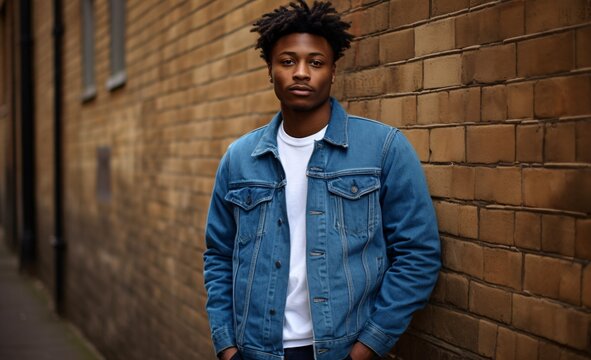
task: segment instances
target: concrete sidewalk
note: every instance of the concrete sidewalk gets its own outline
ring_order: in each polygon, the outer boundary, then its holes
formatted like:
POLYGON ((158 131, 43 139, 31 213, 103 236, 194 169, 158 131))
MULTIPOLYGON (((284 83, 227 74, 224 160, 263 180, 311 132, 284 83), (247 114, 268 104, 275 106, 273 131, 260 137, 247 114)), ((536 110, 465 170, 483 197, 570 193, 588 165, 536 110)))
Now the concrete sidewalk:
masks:
POLYGON ((19 275, 17 260, 6 248, 4 243, 0 241, 0 359, 7 360, 39 360, 43 359, 54 360, 99 360, 103 359, 69 324, 61 319, 49 309, 49 297, 34 280, 27 277, 19 275))

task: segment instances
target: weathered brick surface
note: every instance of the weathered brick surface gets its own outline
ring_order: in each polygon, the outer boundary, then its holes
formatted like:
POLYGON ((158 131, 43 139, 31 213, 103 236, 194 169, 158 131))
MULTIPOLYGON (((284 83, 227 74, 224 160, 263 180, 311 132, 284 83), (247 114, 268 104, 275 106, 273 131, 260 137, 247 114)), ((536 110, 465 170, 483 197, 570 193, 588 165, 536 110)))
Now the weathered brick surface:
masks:
POLYGON ((519 42, 517 46, 517 56, 518 60, 517 67, 517 75, 523 77, 528 77, 538 75, 551 74, 557 72, 563 72, 571 70, 574 66, 574 32, 564 32, 539 38, 519 42))
POLYGON ((465 157, 465 142, 464 127, 449 127, 432 129, 430 137, 431 161, 436 162, 458 161, 459 162, 464 161, 465 157))
POLYGON ((453 49, 455 44, 455 30, 453 17, 452 18, 434 22, 428 23, 417 27, 414 32, 415 37, 414 41, 415 47, 415 55, 419 56, 442 51, 453 49))
MULTIPOLYGON (((353 114, 373 118, 401 129, 415 148, 425 172, 441 231, 443 269, 431 303, 418 316, 387 359, 548 359, 577 360, 591 357, 589 345, 589 314, 591 307, 591 122, 591 20, 588 0, 505 0, 338 0, 333 3, 353 24, 354 42, 337 65, 337 75, 332 94, 353 114)), ((213 359, 204 307, 205 293, 202 284, 203 227, 217 163, 229 144, 242 134, 266 123, 279 106, 267 77, 267 68, 252 45, 257 36, 248 29, 261 14, 288 2, 284 0, 170 2, 129 0, 126 4, 126 85, 110 92, 104 86, 109 76, 109 10, 107 1, 96 1, 95 68, 97 95, 93 100, 81 103, 80 1, 68 0, 64 2, 64 156, 66 236, 68 242, 67 315, 108 359, 213 359), (99 201, 96 191, 97 149, 100 145, 111 147, 111 200, 99 201)), ((38 255, 40 279, 52 288, 52 250, 48 240, 53 231, 52 83, 51 10, 49 3, 37 0, 34 4, 34 24, 38 255)), ((10 119, 0 110, 0 154, 10 154, 10 119)), ((0 155, 0 203, 9 198, 6 171, 11 159, 0 155)), ((0 227, 4 226, 5 210, 0 210, 0 227)))

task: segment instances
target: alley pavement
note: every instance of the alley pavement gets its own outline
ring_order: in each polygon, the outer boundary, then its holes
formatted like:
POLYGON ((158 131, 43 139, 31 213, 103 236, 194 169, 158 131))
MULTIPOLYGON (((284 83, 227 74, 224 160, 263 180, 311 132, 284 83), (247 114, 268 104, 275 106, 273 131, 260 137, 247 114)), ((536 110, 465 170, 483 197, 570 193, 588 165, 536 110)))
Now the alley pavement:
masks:
POLYGON ((48 296, 33 279, 19 274, 16 256, 7 250, 4 243, 0 240, 0 360, 103 360, 74 329, 71 325, 61 319, 50 309, 48 296))

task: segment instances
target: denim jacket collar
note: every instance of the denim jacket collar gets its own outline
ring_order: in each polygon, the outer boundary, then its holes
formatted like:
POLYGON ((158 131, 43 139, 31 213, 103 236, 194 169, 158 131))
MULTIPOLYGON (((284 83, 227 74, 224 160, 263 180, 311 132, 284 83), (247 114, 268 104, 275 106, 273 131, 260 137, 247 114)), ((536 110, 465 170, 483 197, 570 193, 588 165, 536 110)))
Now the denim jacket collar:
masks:
MULTIPOLYGON (((336 146, 339 146, 345 149, 348 147, 348 136, 347 132, 348 118, 347 114, 340 104, 332 96, 330 100, 331 106, 331 115, 327 129, 323 140, 336 146)), ((250 156, 256 157, 269 152, 273 153, 275 157, 278 157, 277 138, 277 133, 282 120, 281 112, 278 112, 268 125, 254 150, 250 156)))

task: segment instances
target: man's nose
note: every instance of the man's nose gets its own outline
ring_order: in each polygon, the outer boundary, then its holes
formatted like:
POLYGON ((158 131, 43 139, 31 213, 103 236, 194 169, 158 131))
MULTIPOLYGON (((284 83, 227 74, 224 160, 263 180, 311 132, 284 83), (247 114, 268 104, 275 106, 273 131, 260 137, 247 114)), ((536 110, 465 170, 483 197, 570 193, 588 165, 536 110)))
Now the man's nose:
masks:
POLYGON ((301 80, 308 80, 310 77, 309 69, 306 63, 304 62, 300 62, 296 67, 293 75, 294 79, 301 80))

